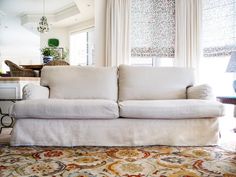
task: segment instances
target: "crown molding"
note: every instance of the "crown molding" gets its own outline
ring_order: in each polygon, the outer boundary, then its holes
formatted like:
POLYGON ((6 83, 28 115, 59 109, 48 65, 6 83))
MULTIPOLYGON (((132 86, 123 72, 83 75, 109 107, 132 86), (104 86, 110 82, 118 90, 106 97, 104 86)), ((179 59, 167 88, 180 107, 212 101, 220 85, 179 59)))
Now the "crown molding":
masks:
MULTIPOLYGON (((73 3, 69 5, 71 6, 64 7, 66 8, 61 9, 53 14, 45 14, 45 15, 47 18, 49 23, 53 25, 55 23, 57 23, 71 17, 79 14, 80 12, 76 4, 74 3, 73 3)), ((40 18, 42 17, 42 14, 22 14, 21 16, 20 14, 21 24, 23 26, 30 23, 38 23, 40 18)))
POLYGON ((80 11, 74 2, 72 5, 59 11, 54 14, 55 16, 56 21, 64 20, 64 19, 80 14, 80 11))
POLYGON ((93 19, 90 19, 81 23, 79 23, 72 25, 67 28, 69 32, 70 33, 74 33, 86 30, 94 27, 95 23, 94 17, 93 19))

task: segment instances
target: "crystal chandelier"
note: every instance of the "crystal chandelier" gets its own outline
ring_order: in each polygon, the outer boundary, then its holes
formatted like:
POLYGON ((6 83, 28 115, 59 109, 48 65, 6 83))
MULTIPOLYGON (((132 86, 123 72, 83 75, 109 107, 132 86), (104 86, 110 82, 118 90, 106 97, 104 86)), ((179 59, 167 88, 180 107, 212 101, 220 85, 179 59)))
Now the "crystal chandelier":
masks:
POLYGON ((43 15, 40 20, 39 23, 39 27, 38 25, 37 29, 40 33, 44 33, 49 31, 49 27, 46 16, 45 15, 45 0, 43 0, 43 15))

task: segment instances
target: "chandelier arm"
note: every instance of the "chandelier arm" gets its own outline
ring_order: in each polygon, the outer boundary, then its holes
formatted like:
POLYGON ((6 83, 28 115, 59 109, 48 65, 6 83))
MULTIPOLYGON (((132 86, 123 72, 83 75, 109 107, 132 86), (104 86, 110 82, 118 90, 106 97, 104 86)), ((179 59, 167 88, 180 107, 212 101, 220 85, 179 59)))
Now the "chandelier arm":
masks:
POLYGON ((45 16, 45 0, 43 0, 43 16, 45 16))

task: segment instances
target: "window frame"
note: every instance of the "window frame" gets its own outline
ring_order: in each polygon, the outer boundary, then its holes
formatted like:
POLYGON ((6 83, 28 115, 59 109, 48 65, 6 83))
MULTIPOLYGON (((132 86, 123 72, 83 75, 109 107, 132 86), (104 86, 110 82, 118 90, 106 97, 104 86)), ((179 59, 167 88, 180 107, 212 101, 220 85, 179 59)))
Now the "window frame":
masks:
MULTIPOLYGON (((89 36, 88 38, 89 34, 88 33, 92 31, 94 34, 95 32, 95 28, 94 26, 90 26, 92 27, 84 28, 79 30, 75 30, 71 32, 70 32, 69 36, 69 40, 70 50, 71 48, 71 36, 74 35, 82 33, 86 33, 86 64, 85 66, 93 66, 95 61, 94 54, 94 52, 91 55, 92 59, 91 57, 91 60, 89 60, 89 36)), ((80 66, 84 66, 83 64, 77 64, 80 66)), ((95 45, 95 41, 94 39, 93 45, 95 45)), ((92 49, 94 50, 94 48, 92 49)), ((69 60, 71 60, 70 58, 69 60)), ((71 50, 70 51, 71 53, 71 50)))

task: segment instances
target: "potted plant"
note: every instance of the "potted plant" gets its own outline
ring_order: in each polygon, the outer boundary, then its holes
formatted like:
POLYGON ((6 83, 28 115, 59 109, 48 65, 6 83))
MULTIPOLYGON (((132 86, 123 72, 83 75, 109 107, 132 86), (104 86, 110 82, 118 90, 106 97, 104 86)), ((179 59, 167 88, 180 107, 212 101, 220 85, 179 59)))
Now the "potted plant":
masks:
POLYGON ((43 57, 43 62, 45 63, 49 63, 47 62, 52 61, 55 54, 55 50, 51 47, 45 47, 41 49, 41 53, 43 57))
POLYGON ((48 63, 50 61, 59 59, 63 60, 67 60, 68 58, 69 51, 70 50, 61 48, 53 47, 45 47, 41 49, 41 53, 43 57, 43 61, 44 63, 48 63))

